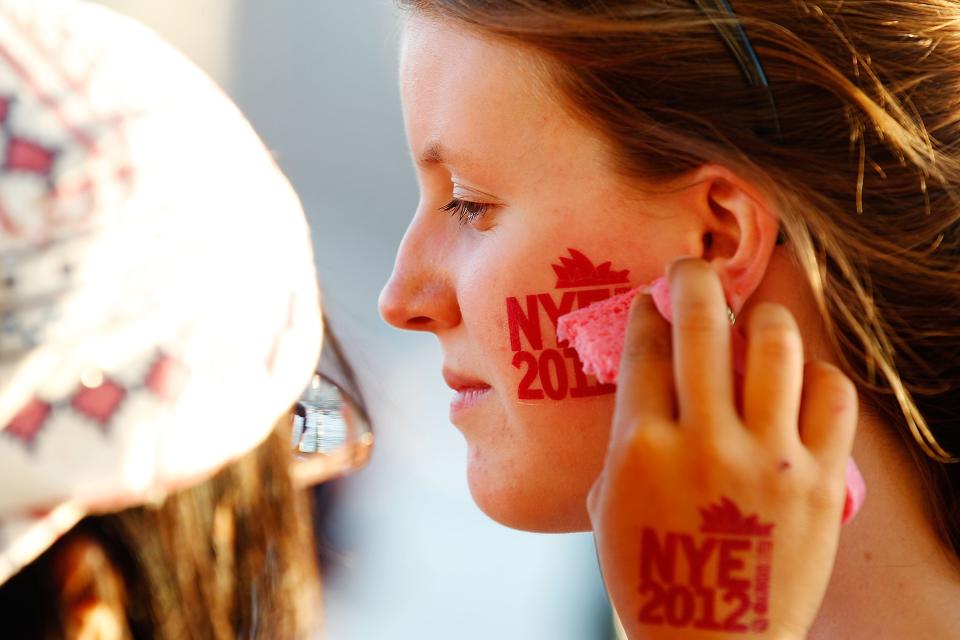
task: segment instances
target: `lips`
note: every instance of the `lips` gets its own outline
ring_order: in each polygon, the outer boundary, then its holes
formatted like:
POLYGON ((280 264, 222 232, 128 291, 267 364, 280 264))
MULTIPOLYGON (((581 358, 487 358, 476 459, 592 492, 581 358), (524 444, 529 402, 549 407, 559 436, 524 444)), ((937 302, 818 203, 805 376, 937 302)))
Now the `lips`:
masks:
POLYGON ((443 377, 446 383, 455 393, 451 399, 450 406, 451 419, 475 406, 488 396, 492 390, 490 385, 479 379, 473 378, 453 371, 449 369, 443 369, 443 377))

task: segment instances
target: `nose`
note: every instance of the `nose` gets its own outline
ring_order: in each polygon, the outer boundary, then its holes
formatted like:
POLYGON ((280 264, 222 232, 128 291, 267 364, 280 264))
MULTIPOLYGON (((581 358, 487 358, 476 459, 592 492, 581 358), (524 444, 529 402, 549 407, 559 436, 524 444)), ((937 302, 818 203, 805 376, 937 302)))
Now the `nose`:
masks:
POLYGON ((379 312, 385 321, 395 327, 406 330, 436 332, 456 326, 462 319, 450 268, 450 243, 436 222, 418 212, 411 223, 400 245, 392 274, 381 292, 379 299, 379 312))

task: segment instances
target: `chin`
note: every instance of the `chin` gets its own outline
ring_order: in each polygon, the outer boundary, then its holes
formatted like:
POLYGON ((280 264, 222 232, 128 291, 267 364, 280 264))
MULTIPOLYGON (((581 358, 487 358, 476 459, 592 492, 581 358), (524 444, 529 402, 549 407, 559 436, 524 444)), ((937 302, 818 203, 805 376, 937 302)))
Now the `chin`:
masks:
POLYGON ((490 465, 474 448, 470 448, 468 456, 468 484, 474 501, 484 514, 500 524, 518 530, 542 533, 560 533, 590 531, 590 525, 586 508, 586 497, 590 486, 577 490, 572 487, 566 487, 566 478, 551 478, 517 469, 512 464, 490 465))

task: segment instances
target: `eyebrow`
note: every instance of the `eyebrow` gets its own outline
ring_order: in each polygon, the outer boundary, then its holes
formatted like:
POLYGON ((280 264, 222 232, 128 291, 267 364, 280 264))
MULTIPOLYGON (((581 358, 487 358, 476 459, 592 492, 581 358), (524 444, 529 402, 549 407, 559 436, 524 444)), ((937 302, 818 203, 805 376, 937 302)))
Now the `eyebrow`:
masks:
POLYGON ((443 164, 445 162, 446 150, 439 141, 432 141, 425 147, 419 158, 420 163, 427 165, 443 164))
MULTIPOLYGON (((448 164, 453 159, 448 150, 439 140, 431 140, 424 148, 417 161, 422 165, 428 166, 432 166, 448 164)), ((471 186, 471 191, 496 201, 501 201, 497 197, 471 186)), ((464 162, 470 157, 457 155, 455 159, 459 162, 464 162)))
MULTIPOLYGON (((445 147, 439 139, 433 139, 427 143, 423 150, 417 158, 418 164, 425 167, 443 165, 450 165, 455 164, 469 166, 473 165, 474 158, 471 154, 460 151, 451 152, 449 148, 445 147)), ((484 192, 472 189, 482 195, 492 198, 494 197, 484 192)))

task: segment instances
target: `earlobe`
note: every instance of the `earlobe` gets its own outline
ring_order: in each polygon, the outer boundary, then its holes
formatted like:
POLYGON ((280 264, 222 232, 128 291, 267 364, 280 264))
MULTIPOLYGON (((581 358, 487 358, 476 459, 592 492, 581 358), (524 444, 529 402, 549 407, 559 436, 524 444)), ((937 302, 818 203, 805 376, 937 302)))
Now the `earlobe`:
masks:
POLYGON ((73 639, 77 638, 120 639, 130 637, 125 612, 125 592, 122 576, 100 544, 86 536, 77 535, 61 541, 53 561, 53 573, 60 592, 61 607, 64 613, 65 627, 65 638, 73 639))
POLYGON ((720 278, 730 305, 738 314, 748 298, 760 286, 777 243, 779 228, 778 216, 764 194, 752 184, 723 166, 710 164, 698 169, 695 176, 695 196, 698 201, 696 206, 703 218, 704 237, 703 242, 703 258, 713 266, 720 278))

